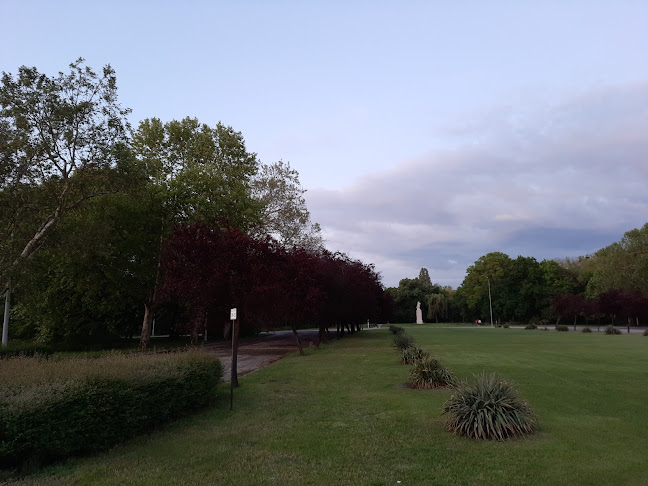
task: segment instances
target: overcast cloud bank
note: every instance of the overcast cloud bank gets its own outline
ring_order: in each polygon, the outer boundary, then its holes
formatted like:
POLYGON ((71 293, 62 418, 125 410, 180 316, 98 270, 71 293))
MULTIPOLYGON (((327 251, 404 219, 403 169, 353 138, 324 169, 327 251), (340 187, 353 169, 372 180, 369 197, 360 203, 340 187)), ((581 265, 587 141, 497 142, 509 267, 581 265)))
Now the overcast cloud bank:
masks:
POLYGON ((389 170, 368 175, 339 190, 312 189, 306 195, 313 219, 321 224, 329 249, 341 249, 356 258, 375 263, 387 286, 395 286, 401 278, 417 276, 421 267, 428 267, 433 281, 457 287, 463 279, 466 268, 482 255, 492 251, 535 257, 539 260, 588 254, 619 239, 625 231, 645 224, 648 213, 648 83, 601 89, 550 107, 530 111, 515 107, 502 107, 446 130, 444 138, 456 140, 454 149, 434 150, 417 160, 399 163, 389 170))

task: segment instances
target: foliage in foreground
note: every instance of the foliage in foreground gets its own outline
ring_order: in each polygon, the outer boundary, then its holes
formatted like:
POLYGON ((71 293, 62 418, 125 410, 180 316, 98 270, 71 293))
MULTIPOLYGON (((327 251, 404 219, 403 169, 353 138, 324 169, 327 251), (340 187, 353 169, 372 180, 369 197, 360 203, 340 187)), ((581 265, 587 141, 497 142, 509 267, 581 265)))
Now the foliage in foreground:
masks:
POLYGON ((618 335, 622 334, 621 330, 612 325, 608 325, 604 331, 606 335, 618 335))
POLYGON ((78 454, 104 450, 130 437, 209 404, 213 400, 222 372, 220 361, 215 356, 197 352, 187 352, 170 355, 113 355, 98 359, 70 359, 55 361, 32 358, 14 358, 2 361, 3 371, 0 384, 0 467, 30 467, 78 454))
POLYGON ((392 338, 392 346, 396 347, 397 349, 402 351, 408 348, 414 347, 414 342, 413 338, 409 335, 405 333, 395 334, 392 338))
POLYGON ((422 359, 415 361, 409 375, 409 385, 414 388, 421 389, 441 388, 448 386, 452 386, 456 383, 456 379, 453 373, 442 364, 438 358, 429 356, 422 359))
POLYGON ((405 333, 405 329, 402 327, 394 325, 390 325, 389 328, 390 332, 395 335, 401 334, 405 333))
POLYGON ((446 428, 458 435, 478 439, 503 440, 509 438, 518 437, 533 433, 537 427, 537 420, 534 412, 528 404, 520 399, 511 382, 506 381, 495 373, 488 374, 483 373, 474 376, 474 383, 462 382, 456 385, 456 391, 443 406, 443 413, 450 414, 446 424, 446 428))
POLYGON ((420 348, 413 346, 414 347, 409 347, 402 350, 400 364, 406 364, 411 365, 418 361, 429 357, 429 353, 428 353, 420 348))

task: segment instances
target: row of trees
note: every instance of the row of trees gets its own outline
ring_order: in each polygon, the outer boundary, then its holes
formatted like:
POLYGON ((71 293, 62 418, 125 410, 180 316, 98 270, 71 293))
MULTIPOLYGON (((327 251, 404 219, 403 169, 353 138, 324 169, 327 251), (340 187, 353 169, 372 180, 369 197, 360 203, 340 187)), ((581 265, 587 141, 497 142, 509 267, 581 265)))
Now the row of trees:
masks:
POLYGON ((596 320, 599 327, 602 318, 607 317, 612 325, 619 324, 617 318, 626 318, 628 328, 632 325, 639 325, 640 321, 648 320, 648 297, 638 290, 627 292, 614 289, 601 293, 594 297, 586 297, 582 295, 566 294, 554 296, 552 307, 553 314, 557 319, 557 324, 562 319, 569 320, 573 319, 574 327, 580 318, 584 318, 586 325, 591 320, 596 320))
POLYGON ((489 287, 491 292, 493 316, 496 321, 508 321, 525 322, 535 320, 574 319, 586 322, 593 318, 614 322, 617 315, 637 324, 648 317, 648 223, 641 228, 628 231, 620 240, 590 255, 573 259, 537 261, 534 257, 519 256, 514 259, 501 252, 492 252, 481 257, 467 269, 464 282, 455 290, 432 283, 427 269, 422 268, 418 278, 401 280, 398 288, 388 289, 395 302, 395 319, 401 322, 413 322, 416 302, 420 301, 427 311, 424 316, 429 321, 473 321, 477 319, 488 320, 490 312, 489 287))
POLYGON ((331 253, 323 249, 315 252, 294 246, 289 248, 270 237, 253 237, 235 228, 217 229, 199 223, 188 226, 177 227, 163 254, 164 282, 159 295, 160 303, 176 302, 187 311, 187 326, 194 342, 198 339, 198 334, 210 326, 220 332, 228 317, 230 307, 237 308, 240 322, 249 328, 287 326, 297 335, 298 324, 319 327, 321 340, 326 340, 326 332, 330 326, 335 326, 343 334, 345 328, 352 333, 359 329, 362 322, 379 319, 389 312, 389 303, 374 267, 352 259, 341 253, 331 253))
MULTIPOLYGON (((148 346, 155 316, 170 315, 171 322, 178 323, 182 308, 191 313, 192 322, 204 308, 188 310, 195 303, 183 294, 195 286, 202 287, 204 282, 187 274, 182 280, 180 267, 174 267, 165 247, 178 248, 176 228, 208 228, 214 235, 235 231, 250 245, 266 245, 319 258, 325 255, 319 227, 310 220, 297 172, 286 163, 262 164, 254 153, 247 151, 242 134, 220 123, 212 127, 189 118, 164 123, 157 118, 145 119, 134 130, 127 121, 128 110, 118 104, 115 72, 108 65, 98 74, 79 60, 70 65, 70 73, 51 77, 23 66, 16 76, 3 72, 0 90, 0 289, 5 297, 4 344, 7 338, 9 315, 13 319, 11 335, 50 342, 91 340, 103 342, 115 336, 131 336, 140 330, 142 347, 148 346), (172 291, 170 282, 183 282, 172 291)), ((339 255, 331 260, 348 262, 351 268, 361 264, 339 255)), ((233 296, 245 291, 239 286, 222 305, 230 306, 233 296)), ((242 255, 231 253, 218 258, 240 260, 242 255)), ((213 288, 200 296, 218 297, 213 288)), ((298 312, 291 311, 288 319, 298 319, 298 312)), ((209 256, 216 259, 217 249, 209 256)))

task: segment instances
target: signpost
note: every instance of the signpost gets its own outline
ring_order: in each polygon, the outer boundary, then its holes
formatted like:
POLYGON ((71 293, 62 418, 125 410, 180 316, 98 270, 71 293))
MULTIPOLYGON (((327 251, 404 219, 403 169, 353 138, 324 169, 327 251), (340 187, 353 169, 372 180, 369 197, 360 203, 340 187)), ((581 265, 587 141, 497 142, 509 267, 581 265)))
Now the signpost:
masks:
POLYGON ((230 410, 233 410, 233 396, 234 388, 238 387, 237 372, 237 362, 238 342, 239 332, 237 314, 237 308, 232 308, 230 311, 230 320, 232 320, 232 350, 231 365, 230 388, 230 410))

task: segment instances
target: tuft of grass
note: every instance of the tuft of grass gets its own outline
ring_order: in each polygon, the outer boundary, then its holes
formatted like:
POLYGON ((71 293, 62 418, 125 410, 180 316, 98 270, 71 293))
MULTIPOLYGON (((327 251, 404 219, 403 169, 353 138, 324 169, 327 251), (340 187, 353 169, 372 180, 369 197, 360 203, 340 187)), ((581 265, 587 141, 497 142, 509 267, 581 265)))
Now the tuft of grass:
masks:
POLYGON ((616 327, 612 325, 608 325, 604 331, 606 335, 618 335, 622 334, 621 330, 616 327))
POLYGON ((426 389, 441 388, 453 385, 457 381, 453 373, 441 363, 440 359, 430 356, 414 362, 413 366, 409 373, 409 379, 408 383, 411 387, 419 389, 426 389))
POLYGON ((429 356, 429 353, 415 346, 409 347, 402 350, 400 363, 409 365, 413 364, 417 361, 425 358, 429 356))
POLYGON ((398 350, 402 351, 406 349, 414 347, 414 342, 413 337, 409 335, 403 332, 403 333, 396 334, 392 336, 392 346, 396 347, 398 350))
POLYGON ((395 335, 402 334, 406 333, 405 332, 405 329, 402 327, 394 325, 390 325, 389 328, 390 332, 395 335))
POLYGON ((495 373, 488 374, 482 373, 474 376, 474 383, 462 382, 456 385, 456 391, 443 406, 443 414, 450 414, 446 424, 446 429, 458 435, 476 439, 504 440, 510 438, 519 437, 533 433, 537 427, 537 420, 534 412, 528 404, 520 399, 512 383, 505 380, 495 373))

